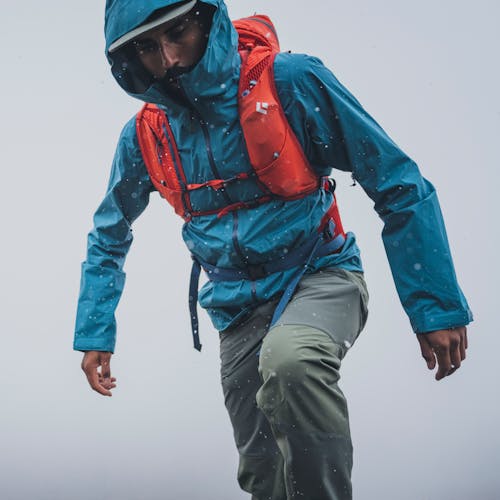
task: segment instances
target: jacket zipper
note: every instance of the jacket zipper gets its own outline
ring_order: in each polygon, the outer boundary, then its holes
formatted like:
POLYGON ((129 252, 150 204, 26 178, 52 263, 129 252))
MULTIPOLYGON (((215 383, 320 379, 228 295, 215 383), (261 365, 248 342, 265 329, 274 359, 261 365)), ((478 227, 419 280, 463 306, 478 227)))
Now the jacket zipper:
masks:
MULTIPOLYGON (((214 158, 208 129, 207 124, 203 118, 200 113, 193 104, 188 97, 184 89, 179 81, 177 81, 177 85, 183 96, 188 107, 194 116, 198 121, 202 130, 204 138, 206 150, 210 167, 213 175, 215 179, 223 179, 218 171, 214 158)), ((221 191, 224 197, 227 204, 231 204, 233 203, 228 194, 224 188, 219 191, 221 191)))
MULTIPOLYGON (((200 125, 204 138, 208 158, 210 167, 215 179, 222 179, 215 163, 207 124, 199 112, 190 100, 180 82, 178 80, 177 84, 189 108, 198 121, 200 125)), ((247 261, 241 249, 238 239, 238 216, 235 210, 233 213, 233 220, 232 241, 234 250, 243 263, 246 265, 247 261)), ((227 204, 229 205, 233 203, 226 190, 222 187, 221 191, 227 204)))
POLYGON ((238 238, 238 228, 239 222, 238 213, 236 210, 232 212, 233 222, 233 227, 232 236, 233 246, 237 255, 246 266, 248 263, 248 259, 244 254, 239 243, 238 238))

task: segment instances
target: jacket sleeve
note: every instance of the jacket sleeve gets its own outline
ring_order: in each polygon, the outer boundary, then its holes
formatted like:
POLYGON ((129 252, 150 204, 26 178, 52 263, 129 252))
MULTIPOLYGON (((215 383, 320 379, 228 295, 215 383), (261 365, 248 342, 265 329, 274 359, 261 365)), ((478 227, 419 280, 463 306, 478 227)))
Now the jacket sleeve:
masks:
POLYGON ((143 211, 148 203, 150 193, 153 189, 141 156, 135 131, 135 118, 123 128, 113 162, 109 184, 104 198, 93 217, 94 226, 88 236, 87 256, 82 265, 82 269, 74 341, 74 349, 83 351, 94 350, 114 352, 116 329, 115 311, 123 290, 125 279, 123 268, 124 262, 133 238, 131 224, 143 211))
POLYGON ((332 167, 345 171, 350 171, 374 203, 374 207, 384 224, 382 238, 398 293, 415 332, 425 332, 465 325, 472 321, 472 314, 457 282, 443 219, 435 189, 420 173, 417 166, 388 136, 359 103, 318 59, 307 56, 285 54, 276 60, 275 67, 277 90, 287 116, 312 165, 320 175, 327 175, 332 167))

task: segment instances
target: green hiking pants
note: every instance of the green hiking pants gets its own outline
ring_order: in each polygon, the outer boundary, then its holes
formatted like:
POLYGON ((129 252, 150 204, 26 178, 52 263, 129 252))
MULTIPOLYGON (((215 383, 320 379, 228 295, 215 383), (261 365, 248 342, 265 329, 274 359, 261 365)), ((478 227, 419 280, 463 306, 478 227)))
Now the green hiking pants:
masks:
POLYGON ((352 498, 351 486, 352 450, 346 401, 338 385, 341 361, 358 336, 366 321, 368 296, 362 274, 336 269, 327 269, 304 277, 292 299, 277 324, 269 330, 269 323, 276 303, 269 303, 257 308, 245 322, 220 334, 221 346, 221 375, 226 407, 229 413, 240 458, 238 473, 238 481, 242 489, 252 494, 252 500, 347 500, 352 498))

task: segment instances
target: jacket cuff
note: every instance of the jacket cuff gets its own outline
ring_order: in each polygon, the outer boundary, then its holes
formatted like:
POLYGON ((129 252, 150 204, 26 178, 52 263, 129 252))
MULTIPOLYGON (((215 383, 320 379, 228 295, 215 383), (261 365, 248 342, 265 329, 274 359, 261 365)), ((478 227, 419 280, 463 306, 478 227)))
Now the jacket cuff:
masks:
POLYGON ((114 353, 115 345, 115 339, 93 338, 80 338, 76 337, 73 344, 73 349, 77 351, 83 351, 81 352, 92 351, 98 351, 109 352, 114 353))
POLYGON ((467 325, 473 321, 473 315, 469 308, 465 310, 438 314, 426 315, 410 318, 412 327, 415 333, 426 333, 434 331, 453 328, 467 325))

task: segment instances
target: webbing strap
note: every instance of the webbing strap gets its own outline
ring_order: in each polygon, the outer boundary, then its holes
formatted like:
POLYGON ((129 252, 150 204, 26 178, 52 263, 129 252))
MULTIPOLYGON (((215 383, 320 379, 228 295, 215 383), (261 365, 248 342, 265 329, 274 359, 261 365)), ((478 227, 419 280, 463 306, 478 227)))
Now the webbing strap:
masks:
POLYGON ((209 279, 216 282, 225 281, 254 280, 260 279, 270 274, 281 271, 285 271, 291 268, 301 265, 307 259, 315 245, 315 240, 312 240, 303 246, 289 252, 282 257, 266 263, 254 265, 248 265, 245 269, 225 268, 211 265, 202 261, 200 262, 209 279))
POLYGON ((200 264, 194 259, 191 271, 189 291, 189 307, 190 313, 192 334, 194 347, 196 350, 201 351, 202 346, 200 342, 199 333, 199 324, 197 310, 198 294, 199 278, 201 270, 200 264))
POLYGON ((193 263, 191 273, 189 291, 189 305, 194 348, 201 352, 201 345, 199 337, 199 324, 197 312, 198 290, 200 273, 202 265, 211 281, 233 281, 245 279, 250 280, 260 279, 273 273, 286 270, 301 265, 287 286, 276 308, 271 323, 272 327, 285 309, 302 277, 315 259, 335 252, 341 248, 345 241, 344 235, 340 234, 330 240, 325 240, 325 230, 310 244, 289 253, 286 258, 274 260, 260 267, 260 275, 238 269, 218 268, 204 262, 200 263, 193 255, 193 263), (303 250, 307 249, 307 253, 303 250))
MULTIPOLYGON (((299 283, 305 273, 310 267, 312 262, 317 258, 332 252, 325 253, 326 248, 322 248, 322 236, 316 241, 312 250, 307 260, 290 281, 275 309, 270 325, 271 328, 278 321, 289 302, 299 283)), ((343 244, 345 240, 344 235, 339 235, 324 246, 327 247, 340 248, 343 244)))

